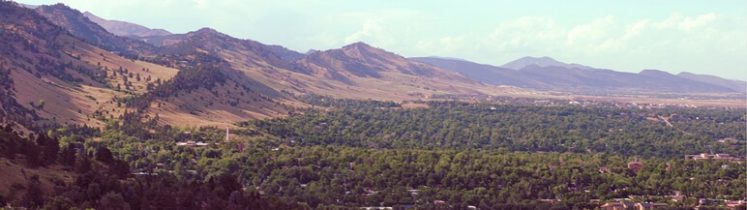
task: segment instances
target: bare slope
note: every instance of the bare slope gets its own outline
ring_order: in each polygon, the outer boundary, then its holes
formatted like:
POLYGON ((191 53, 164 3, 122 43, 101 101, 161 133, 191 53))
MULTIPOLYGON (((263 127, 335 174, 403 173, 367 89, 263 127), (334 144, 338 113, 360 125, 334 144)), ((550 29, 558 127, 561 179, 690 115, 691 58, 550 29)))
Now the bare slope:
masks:
MULTIPOLYGON (((107 72, 101 82, 106 84, 104 89, 86 91, 85 98, 97 104, 104 100, 105 107, 97 108, 104 117, 116 117, 121 114, 126 104, 137 103, 135 107, 152 117, 158 116, 162 123, 183 126, 226 125, 251 118, 258 118, 280 116, 287 113, 283 106, 271 101, 278 96, 277 92, 233 70, 221 59, 213 55, 207 55, 207 50, 227 47, 222 40, 228 37, 212 36, 218 33, 208 29, 189 34, 169 36, 176 45, 157 47, 141 41, 118 36, 111 34, 76 10, 60 4, 40 7, 35 10, 77 37, 79 36, 88 43, 112 50, 117 53, 127 52, 128 57, 143 58, 161 64, 158 65, 146 62, 121 58, 114 53, 91 50, 87 47, 75 47, 83 50, 71 54, 92 65, 102 74, 107 72), (137 95, 142 100, 124 101, 120 99, 137 95), (211 80, 207 78, 226 78, 221 80, 211 80), (104 95, 91 95, 98 92, 104 95), (184 69, 178 74, 177 69, 184 69)), ((260 63, 272 63, 285 58, 267 56, 259 54, 252 54, 242 59, 260 63)), ((262 43, 247 43, 239 47, 250 49, 243 52, 254 52, 256 47, 263 47, 262 43)), ((62 104, 61 107, 80 107, 73 104, 62 104)), ((29 98, 39 97, 33 94, 24 93, 29 98)), ((56 114, 64 110, 49 111, 56 114)), ((71 95, 52 92, 54 95, 71 95)), ((280 50, 276 47, 270 50, 280 50)), ((73 117, 63 119, 68 120, 73 117)))
POLYGON ((84 42, 31 10, 21 7, 11 2, 2 2, 2 13, 3 17, 0 21, 0 40, 6 44, 0 51, 0 63, 9 70, 12 98, 20 105, 45 119, 62 123, 88 124, 94 126, 103 125, 102 119, 109 117, 117 117, 125 109, 115 100, 145 92, 149 82, 145 78, 168 80, 176 74, 176 69, 124 58, 84 42), (115 77, 113 72, 120 67, 131 70, 132 76, 120 74, 115 77), (141 79, 137 79, 138 74, 141 79))

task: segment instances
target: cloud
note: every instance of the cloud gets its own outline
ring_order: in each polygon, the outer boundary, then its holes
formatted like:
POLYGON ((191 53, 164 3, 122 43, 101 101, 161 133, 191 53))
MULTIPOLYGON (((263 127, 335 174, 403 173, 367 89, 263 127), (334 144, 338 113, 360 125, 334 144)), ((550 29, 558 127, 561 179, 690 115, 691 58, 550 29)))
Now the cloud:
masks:
POLYGON ((386 9, 364 12, 346 13, 333 17, 339 20, 333 25, 352 25, 353 31, 343 37, 340 44, 346 44, 361 41, 377 45, 379 47, 390 47, 397 48, 407 42, 416 43, 418 38, 428 33, 428 25, 433 19, 427 15, 414 10, 398 9, 386 9))
POLYGON ((566 37, 565 44, 569 47, 573 47, 587 49, 587 51, 594 52, 608 50, 612 48, 618 38, 613 35, 619 33, 618 23, 613 16, 608 16, 606 17, 597 19, 587 23, 576 25, 569 30, 565 36, 566 37))
MULTIPOLYGON (((743 73, 734 73, 735 66, 747 65, 742 58, 747 57, 747 23, 744 17, 707 13, 689 16, 674 13, 662 18, 623 19, 613 16, 605 16, 571 24, 560 22, 554 18, 539 16, 526 16, 499 22, 490 30, 484 33, 477 29, 460 33, 455 33, 417 41, 414 50, 416 55, 436 55, 466 58, 485 63, 498 64, 527 55, 540 56, 551 56, 559 59, 601 67, 621 70, 636 71, 646 68, 656 68, 673 71, 692 71, 710 74, 709 69, 715 71, 731 71, 727 75, 746 77, 743 73)), ((399 43, 403 45, 413 45, 410 43, 399 43)))
POLYGON ((388 40, 382 40, 382 38, 389 38, 386 36, 381 36, 384 30, 381 25, 381 19, 367 19, 363 24, 359 30, 348 36, 344 39, 346 43, 351 43, 359 41, 367 40, 376 39, 376 42, 388 42, 388 40))
POLYGON ((706 26, 718 19, 718 15, 714 13, 708 13, 693 17, 689 17, 683 16, 679 14, 675 14, 671 16, 665 20, 653 23, 653 26, 659 29, 671 29, 683 31, 689 31, 706 26))
POLYGON ((545 17, 521 17, 516 19, 500 23, 492 32, 488 38, 485 46, 489 46, 496 50, 511 51, 524 50, 535 51, 540 46, 550 46, 556 42, 566 31, 558 25, 553 19, 545 17))

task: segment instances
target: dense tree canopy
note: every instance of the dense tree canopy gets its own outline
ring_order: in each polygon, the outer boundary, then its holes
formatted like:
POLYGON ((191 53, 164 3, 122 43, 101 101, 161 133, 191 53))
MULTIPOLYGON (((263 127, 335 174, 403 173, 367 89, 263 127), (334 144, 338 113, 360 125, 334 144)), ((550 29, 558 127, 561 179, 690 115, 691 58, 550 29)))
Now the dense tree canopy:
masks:
POLYGON ((209 128, 188 129, 157 125, 157 118, 127 112, 121 121, 111 121, 103 130, 66 126, 54 129, 32 141, 26 141, 7 132, 3 133, 2 151, 15 151, 39 158, 36 167, 52 164, 67 165, 82 175, 61 194, 52 194, 40 204, 32 199, 11 202, 27 202, 28 206, 71 207, 98 207, 127 206, 131 209, 157 209, 176 206, 188 209, 197 207, 267 209, 313 208, 324 209, 356 208, 362 206, 416 207, 425 209, 478 207, 484 209, 593 208, 610 199, 630 197, 637 201, 666 202, 671 208, 695 206, 700 198, 723 199, 742 199, 746 197, 747 174, 743 159, 745 136, 745 112, 741 110, 709 109, 627 109, 604 106, 593 107, 474 104, 451 102, 430 102, 428 108, 406 109, 398 103, 323 99, 316 98, 315 107, 286 118, 244 122, 239 129, 233 129, 231 142, 224 142, 225 129, 209 128), (689 160, 684 154, 723 152, 742 158, 741 162, 725 160, 689 160), (202 142, 206 145, 176 146, 176 142, 202 142), (678 192, 686 199, 676 202, 670 198, 678 192), (628 166, 630 162, 641 163, 640 171, 628 166), (96 174, 100 165, 105 165, 107 170, 96 174), (52 146, 51 142, 59 142, 59 147, 52 146), (50 159, 52 153, 56 153, 56 159, 50 159))
POLYGON ((451 102, 431 102, 428 109, 402 109, 382 103, 354 103, 338 102, 337 110, 329 112, 313 111, 285 118, 249 122, 244 124, 301 145, 339 145, 370 148, 475 148, 490 149, 505 148, 513 151, 578 152, 600 152, 629 155, 675 157, 706 152, 721 152, 737 155, 745 153, 745 110, 668 109, 652 110, 627 109, 607 107, 560 106, 556 107, 478 104, 451 102), (720 143, 716 140, 733 137, 738 140, 736 145, 720 143), (668 117, 672 126, 668 126, 664 119, 668 117))

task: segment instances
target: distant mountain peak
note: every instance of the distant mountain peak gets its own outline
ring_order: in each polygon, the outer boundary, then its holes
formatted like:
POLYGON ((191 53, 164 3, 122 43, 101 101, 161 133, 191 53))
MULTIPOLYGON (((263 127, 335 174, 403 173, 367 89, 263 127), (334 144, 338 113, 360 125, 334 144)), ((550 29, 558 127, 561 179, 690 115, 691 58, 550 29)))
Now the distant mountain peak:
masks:
POLYGON ((345 51, 352 51, 350 50, 361 51, 369 52, 376 51, 384 51, 368 44, 364 42, 360 41, 343 46, 341 49, 345 51))
POLYGON ((212 39, 213 38, 228 38, 238 40, 238 39, 231 37, 228 35, 222 33, 212 28, 208 27, 204 27, 195 31, 187 33, 188 36, 193 36, 212 39))
POLYGON ((343 48, 357 48, 361 47, 366 48, 371 48, 373 47, 366 43, 361 41, 359 41, 343 46, 343 48))
POLYGON ((505 64, 499 67, 511 69, 520 70, 530 66, 543 67, 560 67, 572 69, 589 69, 592 68, 587 66, 576 64, 571 64, 558 61, 550 57, 545 56, 537 57, 530 56, 526 56, 510 62, 505 64))
POLYGON ((461 75, 436 67, 410 60, 395 53, 371 46, 363 42, 355 42, 339 48, 313 52, 304 58, 299 62, 304 66, 313 68, 307 68, 306 72, 312 72, 317 70, 321 70, 319 75, 349 84, 354 84, 355 78, 370 78, 383 79, 393 75, 400 75, 387 79, 401 80, 399 76, 403 76, 407 75, 452 82, 460 82, 472 84, 474 82, 461 75))
POLYGON ((361 59, 366 59, 370 57, 402 57, 386 50, 374 47, 366 43, 360 41, 344 46, 338 50, 339 50, 347 55, 347 56, 354 57, 361 59))
POLYGON ((557 64, 557 65, 566 64, 566 63, 561 62, 554 59, 550 57, 546 56, 541 56, 537 57, 535 56, 526 56, 515 60, 518 61, 531 62, 538 63, 557 64))
POLYGON ((43 5, 35 7, 36 10, 49 11, 69 12, 81 13, 76 9, 72 8, 62 3, 55 3, 57 4, 47 5, 43 5))
POLYGON ((111 33, 119 36, 136 37, 143 37, 160 36, 171 35, 171 32, 163 29, 153 29, 140 25, 128 22, 116 20, 110 20, 99 17, 87 11, 82 14, 93 22, 99 25, 111 33))
POLYGON ((194 32, 201 33, 221 33, 216 30, 212 28, 208 27, 205 27, 201 28, 194 32))
POLYGON ((553 62, 555 62, 562 63, 550 57, 546 56, 541 56, 537 57, 533 56, 526 56, 522 58, 519 59, 534 60, 539 60, 553 62))
POLYGON ((671 73, 656 69, 645 69, 638 73, 642 75, 660 76, 675 76, 672 74, 671 73))
POLYGON ((59 2, 61 3, 55 3, 57 4, 48 5, 51 7, 64 7, 69 9, 73 9, 72 8, 68 6, 63 3, 59 2))
POLYGON ((80 11, 67 5, 63 3, 55 3, 57 4, 48 5, 44 5, 38 6, 34 9, 43 9, 56 10, 69 11, 73 11, 79 13, 80 13, 80 11))

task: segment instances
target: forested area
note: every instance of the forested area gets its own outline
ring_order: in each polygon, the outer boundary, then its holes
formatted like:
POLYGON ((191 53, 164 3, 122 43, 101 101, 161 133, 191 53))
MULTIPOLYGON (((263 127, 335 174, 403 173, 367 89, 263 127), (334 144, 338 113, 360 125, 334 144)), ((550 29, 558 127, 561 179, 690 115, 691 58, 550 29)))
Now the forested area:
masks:
POLYGON ((100 144, 81 144, 81 142, 61 142, 56 138, 40 135, 31 140, 21 136, 11 128, 7 126, 0 130, 0 160, 6 159, 11 161, 0 167, 0 174, 3 178, 0 182, 10 182, 7 178, 15 173, 22 174, 26 182, 20 183, 0 183, 4 185, 11 184, 9 189, 0 189, 0 209, 15 209, 21 207, 32 209, 196 209, 306 209, 310 207, 290 201, 283 201, 271 196, 260 195, 256 190, 244 190, 234 175, 224 174, 205 180, 184 181, 169 173, 151 174, 144 176, 132 176, 127 162, 116 158, 108 148, 100 144), (44 186, 43 182, 48 182, 37 175, 27 175, 26 169, 30 171, 35 169, 44 169, 53 173, 64 173, 69 172, 75 175, 73 181, 69 183, 62 181, 63 174, 45 174, 45 178, 56 177, 44 186), (23 166, 22 171, 6 171, 11 163, 23 166))
POLYGON ((672 206, 694 204, 698 198, 707 197, 726 199, 737 199, 744 196, 745 177, 743 164, 721 161, 688 161, 681 159, 640 159, 644 165, 642 170, 636 172, 627 168, 626 164, 634 159, 615 155, 595 154, 528 153, 499 151, 456 150, 367 149, 332 146, 288 147, 276 147, 249 144, 245 145, 227 145, 223 147, 183 148, 166 145, 149 147, 153 152, 125 157, 135 163, 135 168, 144 168, 148 171, 170 172, 187 180, 220 176, 224 174, 236 174, 245 186, 314 206, 328 204, 347 206, 395 206, 418 205, 427 206, 439 199, 460 208, 472 205, 488 209, 507 204, 538 206, 550 205, 541 201, 559 199, 558 206, 591 208, 597 205, 592 199, 609 199, 640 195, 642 200, 668 202, 667 196, 678 191, 692 199, 672 206))
POLYGON ((686 160, 683 155, 707 152, 725 152, 738 155, 744 152, 744 112, 739 110, 679 109, 639 110, 605 107, 546 106, 477 104, 450 102, 431 102, 428 109, 404 109, 398 103, 324 99, 311 104, 329 111, 313 109, 285 118, 242 123, 243 129, 232 130, 235 137, 229 142, 223 142, 225 130, 216 128, 184 129, 170 127, 158 128, 159 132, 147 132, 145 128, 158 126, 151 121, 140 119, 111 125, 102 135, 104 142, 136 171, 173 174, 183 180, 207 180, 227 174, 238 176, 239 182, 245 187, 319 208, 331 205, 351 207, 362 206, 418 206, 423 208, 476 206, 485 209, 500 208, 594 208, 607 199, 632 197, 642 201, 668 202, 671 207, 693 206, 701 198, 740 199, 747 195, 741 186, 745 185, 744 162, 715 160, 707 161, 686 160), (210 143, 206 146, 175 146, 187 140, 210 143), (673 203, 669 196, 678 191, 688 199, 673 203), (627 164, 639 159, 643 166, 640 172, 629 168, 627 164), (737 142, 725 143, 715 140, 733 137, 737 142), (668 118, 673 127, 660 120, 659 116, 668 118), (446 206, 435 205, 433 201, 445 201, 446 206))
MULTIPOLYGON (((472 206, 482 209, 594 208, 611 199, 630 198, 639 202, 663 202, 673 209, 696 206, 700 198, 737 200, 746 198, 747 175, 744 160, 744 110, 708 109, 675 109, 641 110, 599 106, 594 107, 475 104, 452 102, 429 102, 428 108, 408 109, 397 103, 365 101, 316 99, 315 107, 282 119, 248 121, 231 130, 232 138, 226 143, 224 128, 182 128, 158 125, 156 118, 126 112, 121 120, 111 120, 105 129, 65 126, 49 130, 46 135, 61 145, 58 151, 67 151, 71 144, 83 151, 74 155, 73 171, 82 157, 90 157, 95 167, 121 160, 129 170, 109 166, 108 172, 83 175, 66 189, 72 193, 49 196, 65 205, 97 207, 102 205, 102 199, 127 203, 133 209, 154 209, 172 206, 214 205, 223 208, 245 207, 334 209, 367 206, 417 207, 423 209, 462 209, 472 206), (684 154, 726 152, 740 157, 743 161, 685 159, 684 154), (88 194, 91 186, 85 183, 96 183, 96 195, 88 194), (176 146, 187 141, 205 143, 201 145, 176 146), (684 196, 680 201, 671 200, 678 194, 684 196), (640 164, 640 169, 629 166, 630 162, 640 164), (716 141, 732 137, 734 141, 716 141)), ((5 151, 20 151, 15 146, 5 151)), ((38 141, 35 145, 49 145, 38 141)))
POLYGON ((494 149, 503 148, 513 151, 530 151, 592 153, 602 152, 615 154, 665 157, 681 157, 685 155, 711 152, 738 155, 745 154, 745 110, 674 109, 646 110, 605 107, 499 105, 453 102, 430 102, 428 109, 402 109, 390 104, 376 102, 366 103, 342 101, 334 102, 328 100, 316 104, 337 107, 332 112, 314 111, 279 119, 247 122, 245 125, 302 145, 335 145, 370 148, 419 148, 494 149), (738 144, 724 144, 717 141, 724 138, 736 138, 738 144), (672 126, 668 126, 660 117, 670 117, 672 126))

